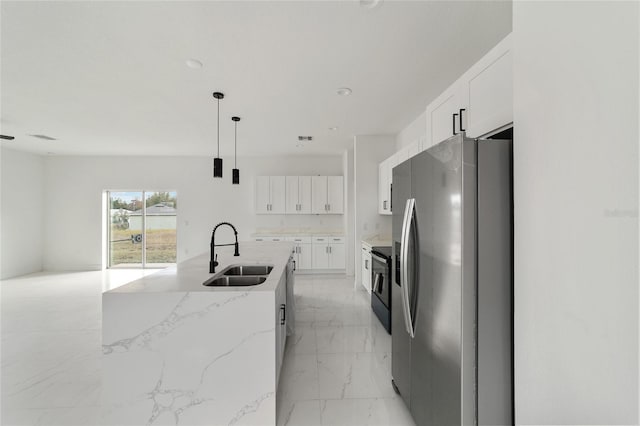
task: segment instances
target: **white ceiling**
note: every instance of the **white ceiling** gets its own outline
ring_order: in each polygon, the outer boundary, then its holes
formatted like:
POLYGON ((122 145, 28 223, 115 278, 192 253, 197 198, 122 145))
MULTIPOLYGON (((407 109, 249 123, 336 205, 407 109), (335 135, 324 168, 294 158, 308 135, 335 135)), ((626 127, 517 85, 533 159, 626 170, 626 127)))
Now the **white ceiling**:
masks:
POLYGON ((221 155, 233 155, 233 114, 243 118, 238 125, 238 155, 305 154, 338 154, 349 146, 355 134, 395 134, 421 113, 428 103, 511 30, 511 3, 507 1, 385 1, 371 10, 353 0, 336 1, 260 2, 85 2, 1 2, 1 97, 0 132, 17 138, 2 145, 40 153, 108 155, 213 155, 216 151, 216 103, 211 92, 220 90, 226 95, 220 104, 221 155), (314 135, 314 141, 297 149, 297 135, 314 135), (191 57, 204 63, 203 69, 190 69, 184 62, 191 57), (354 90, 350 97, 337 96, 335 89, 345 86, 354 90), (27 135, 43 134, 59 139, 47 142, 27 135))

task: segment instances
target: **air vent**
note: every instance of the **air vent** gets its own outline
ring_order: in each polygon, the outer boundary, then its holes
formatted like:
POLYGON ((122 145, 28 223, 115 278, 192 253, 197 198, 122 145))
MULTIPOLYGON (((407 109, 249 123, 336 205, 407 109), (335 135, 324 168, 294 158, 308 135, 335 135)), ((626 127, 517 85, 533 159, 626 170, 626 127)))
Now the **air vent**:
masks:
POLYGON ((51 141, 57 140, 57 139, 46 135, 38 134, 30 134, 30 136, 41 139, 51 141))
POLYGON ((298 141, 312 141, 313 139, 313 137, 311 136, 298 136, 298 141))

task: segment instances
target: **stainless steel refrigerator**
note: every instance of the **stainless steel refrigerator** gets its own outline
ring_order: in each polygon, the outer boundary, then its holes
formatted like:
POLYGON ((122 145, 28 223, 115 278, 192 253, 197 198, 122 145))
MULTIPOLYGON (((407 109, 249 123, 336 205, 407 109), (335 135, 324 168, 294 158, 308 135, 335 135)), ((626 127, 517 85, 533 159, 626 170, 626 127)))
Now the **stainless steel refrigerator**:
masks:
POLYGON ((409 408, 417 425, 513 425, 513 286, 512 143, 508 140, 473 140, 459 133, 393 168, 393 235, 394 283, 392 288, 392 372, 394 386, 409 408))

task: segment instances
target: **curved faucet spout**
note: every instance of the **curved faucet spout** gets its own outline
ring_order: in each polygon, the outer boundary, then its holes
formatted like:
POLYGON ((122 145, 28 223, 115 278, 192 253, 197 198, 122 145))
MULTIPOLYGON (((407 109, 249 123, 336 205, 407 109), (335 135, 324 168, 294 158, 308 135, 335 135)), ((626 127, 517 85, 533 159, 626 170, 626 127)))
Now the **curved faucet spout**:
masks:
POLYGON ((238 233, 235 227, 231 223, 227 222, 219 222, 214 228, 212 232, 210 247, 211 248, 210 265, 210 273, 215 273, 215 267, 219 265, 217 261, 217 255, 215 255, 215 247, 220 246, 227 246, 232 244, 215 244, 215 235, 216 231, 220 226, 225 225, 230 226, 234 233, 235 239, 235 243, 232 243, 235 247, 234 256, 239 256, 238 233))

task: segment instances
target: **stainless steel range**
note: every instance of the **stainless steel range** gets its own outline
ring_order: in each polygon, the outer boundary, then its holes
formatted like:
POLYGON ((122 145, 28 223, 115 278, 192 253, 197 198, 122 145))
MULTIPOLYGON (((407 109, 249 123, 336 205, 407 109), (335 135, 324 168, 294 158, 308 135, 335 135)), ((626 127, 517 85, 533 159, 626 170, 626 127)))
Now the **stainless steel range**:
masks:
POLYGON ((392 248, 389 246, 374 246, 371 251, 372 259, 372 279, 371 304, 374 312, 387 331, 391 334, 391 285, 392 277, 391 273, 392 261, 392 248))

